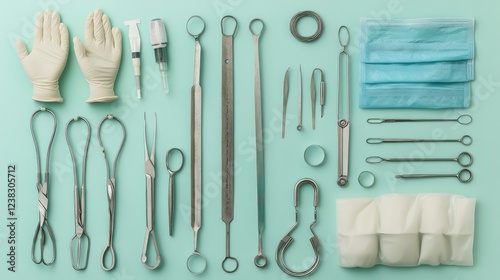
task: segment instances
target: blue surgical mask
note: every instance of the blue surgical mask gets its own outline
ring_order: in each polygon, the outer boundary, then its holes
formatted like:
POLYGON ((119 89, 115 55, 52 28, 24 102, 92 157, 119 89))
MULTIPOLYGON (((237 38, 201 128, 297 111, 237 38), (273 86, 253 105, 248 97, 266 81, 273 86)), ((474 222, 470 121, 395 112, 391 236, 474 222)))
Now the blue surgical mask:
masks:
POLYGON ((461 108, 470 106, 470 83, 474 78, 474 19, 403 19, 395 20, 361 19, 361 79, 360 108, 461 108))

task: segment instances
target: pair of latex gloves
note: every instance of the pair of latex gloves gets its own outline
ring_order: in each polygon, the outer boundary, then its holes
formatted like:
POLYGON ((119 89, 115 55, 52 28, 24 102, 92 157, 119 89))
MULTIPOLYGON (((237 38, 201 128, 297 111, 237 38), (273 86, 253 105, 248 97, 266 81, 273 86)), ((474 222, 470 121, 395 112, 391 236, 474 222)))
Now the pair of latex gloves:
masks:
MULTIPOLYGON (((22 41, 16 40, 16 46, 17 52, 26 73, 33 85, 33 99, 42 102, 62 102, 59 86, 59 79, 65 67, 69 51, 68 29, 60 20, 59 13, 48 11, 42 14, 38 14, 36 19, 33 46, 30 54, 22 41)), ((85 46, 77 36, 73 40, 75 54, 81 69, 90 87, 90 95, 87 102, 110 102, 117 98, 114 92, 114 85, 121 59, 122 45, 121 31, 116 27, 111 28, 109 18, 98 9, 87 16, 85 26, 85 46)))

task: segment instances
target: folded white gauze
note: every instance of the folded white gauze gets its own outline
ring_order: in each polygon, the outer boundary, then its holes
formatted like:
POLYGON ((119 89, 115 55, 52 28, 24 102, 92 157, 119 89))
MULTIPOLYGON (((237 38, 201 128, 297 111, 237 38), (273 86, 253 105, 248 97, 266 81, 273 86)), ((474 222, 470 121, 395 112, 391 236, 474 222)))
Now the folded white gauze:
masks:
POLYGON ((409 195, 391 194, 375 198, 338 199, 336 203, 337 219, 337 237, 340 266, 345 267, 371 267, 378 264, 392 266, 447 265, 473 266, 473 251, 475 199, 453 194, 429 194, 409 195))
POLYGON ((66 65, 69 50, 68 35, 68 31, 66 26, 60 22, 60 15, 56 12, 47 11, 37 15, 35 26, 33 45, 32 51, 28 54, 27 48, 23 42, 19 40, 16 41, 16 48, 17 52, 27 76, 33 84, 33 92, 32 99, 37 101, 46 102, 62 102, 63 100, 60 94, 59 85, 59 79, 66 65))

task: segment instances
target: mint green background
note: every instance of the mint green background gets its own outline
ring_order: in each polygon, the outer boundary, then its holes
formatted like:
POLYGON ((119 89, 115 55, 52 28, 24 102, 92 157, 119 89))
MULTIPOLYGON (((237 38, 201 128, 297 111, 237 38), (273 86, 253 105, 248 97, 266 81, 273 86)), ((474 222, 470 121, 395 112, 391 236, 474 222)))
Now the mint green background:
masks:
MULTIPOLYGON (((498 21, 493 11, 500 9, 498 1, 431 1, 389 0, 367 1, 266 1, 260 0, 158 1, 114 1, 38 0, 12 2, 2 10, 1 61, 2 100, 1 105, 0 180, 0 221, 6 222, 6 170, 9 163, 18 164, 18 184, 17 273, 9 273, 5 264, 7 228, 0 226, 0 271, 1 279, 150 279, 283 279, 288 277, 275 265, 274 254, 277 243, 294 222, 293 186, 300 178, 311 177, 319 183, 320 197, 316 230, 322 245, 322 260, 311 279, 473 279, 496 279, 499 254, 497 238, 500 228, 497 182, 499 152, 496 125, 500 116, 496 108, 499 101, 500 75, 495 67, 498 63, 498 21), (359 47, 358 40, 360 17, 402 18, 423 17, 476 17, 476 79, 473 83, 472 107, 466 110, 361 110, 357 108, 359 47), (335 231, 335 199, 364 196, 373 197, 388 193, 424 193, 429 192, 450 192, 478 198, 473 267, 442 267, 343 269, 338 266, 335 231), (119 100, 106 104, 86 104, 88 86, 80 70, 72 49, 60 82, 64 104, 42 104, 31 100, 32 87, 18 60, 13 42, 18 37, 31 46, 34 16, 47 8, 59 11, 72 36, 83 38, 85 16, 97 7, 109 15, 113 25, 121 28, 123 36, 123 58, 115 87, 119 100), (225 246, 224 225, 220 218, 220 67, 221 39, 219 20, 225 14, 235 15, 240 24, 235 39, 235 201, 235 218, 232 224, 231 254, 240 260, 240 269, 233 274, 225 274, 221 268, 225 246), (190 227, 189 134, 190 89, 192 82, 194 42, 185 32, 185 21, 194 13, 204 17, 207 27, 202 37, 203 137, 203 225, 200 232, 199 249, 208 258, 208 267, 204 274, 193 277, 185 267, 185 260, 192 251, 192 232, 190 227), (57 114, 59 126, 51 160, 49 219, 57 239, 57 261, 52 267, 33 265, 30 256, 32 235, 38 219, 35 179, 35 157, 29 129, 29 117, 41 105, 49 107, 57 114), (81 273, 72 269, 69 256, 69 241, 74 232, 72 175, 70 159, 64 137, 64 126, 75 114, 87 117, 92 125, 93 136, 88 159, 86 227, 92 241, 89 268, 81 273), (261 56, 266 154, 267 219, 263 250, 269 259, 268 266, 261 270, 252 264, 257 248, 256 188, 254 143, 253 68, 253 44, 247 25, 255 17, 261 17, 267 25, 261 40, 261 56), (106 241, 108 217, 105 184, 105 165, 98 147, 96 133, 99 121, 108 113, 113 113, 125 122, 128 137, 118 165, 115 233, 116 269, 105 273, 100 266, 100 255, 106 241), (347 50, 351 53, 352 115, 350 169, 350 185, 344 189, 337 187, 336 72, 338 45, 337 30, 340 25, 349 26, 351 42, 347 50), (154 111, 158 113, 156 200, 156 230, 162 255, 162 266, 155 271, 149 271, 139 262, 145 230, 145 196, 142 136, 142 115, 145 110, 150 120, 154 111), (456 172, 461 168, 454 164, 391 164, 369 165, 364 162, 365 156, 455 156, 464 150, 474 155, 473 183, 460 185, 455 179, 395 181, 392 176, 397 173, 456 172), (149 20, 159 16, 167 23, 170 94, 162 94, 157 68, 149 42, 149 20), (176 178, 177 211, 173 238, 167 235, 167 175, 164 163, 165 151, 173 147, 180 147, 186 155, 185 167, 176 178), (325 28, 322 37, 314 43, 306 44, 297 41, 289 34, 288 25, 292 14, 305 9, 317 11, 322 16, 325 28), (123 21, 141 18, 143 100, 136 100, 127 31, 123 21), (327 93, 325 117, 320 119, 318 114, 316 131, 311 131, 309 88, 310 72, 316 67, 323 68, 326 77, 327 93), (457 116, 462 113, 473 114, 474 122, 468 126, 447 124, 367 125, 367 117, 442 117, 457 116), (458 138, 465 134, 473 135, 474 144, 466 148, 457 144, 427 145, 366 145, 365 138, 372 137, 458 138), (280 122, 283 75, 288 66, 292 67, 286 140, 282 140, 280 122), (326 162, 318 168, 308 167, 302 159, 303 150, 310 144, 321 144, 327 152, 326 162), (303 68, 304 131, 296 132, 298 64, 303 68), (356 181, 357 175, 364 170, 372 170, 377 176, 376 187, 363 190, 356 181)), ((294 234, 295 240, 288 256, 289 263, 308 264, 311 254, 308 228, 312 213, 312 191, 303 189, 300 200, 300 225, 294 234)), ((314 30, 313 21, 305 19, 299 28, 306 33, 314 30)), ((112 134, 107 134, 106 143, 120 140, 112 134)), ((39 124, 49 129, 49 119, 45 118, 39 124)), ((84 136, 74 132, 75 141, 83 141, 84 136)))

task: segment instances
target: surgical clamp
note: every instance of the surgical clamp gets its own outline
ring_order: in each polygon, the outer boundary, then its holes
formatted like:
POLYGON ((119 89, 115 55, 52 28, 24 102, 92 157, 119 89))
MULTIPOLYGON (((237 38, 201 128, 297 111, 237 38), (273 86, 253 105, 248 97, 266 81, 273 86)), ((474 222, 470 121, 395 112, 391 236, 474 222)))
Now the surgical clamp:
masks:
POLYGON ((230 273, 235 272, 238 267, 238 262, 236 258, 230 256, 230 224, 234 217, 234 101, 233 97, 234 91, 234 83, 233 44, 233 38, 238 26, 237 20, 232 16, 226 16, 221 19, 222 43, 222 134, 222 198, 222 219, 226 226, 226 256, 222 263, 222 267, 225 272, 230 273), (234 28, 231 34, 225 32, 224 23, 231 20, 234 21, 234 28), (231 269, 226 268, 229 259, 235 263, 235 267, 231 269))
POLYGON ((154 230, 154 203, 155 199, 154 195, 155 177, 155 160, 156 138, 157 117, 155 112, 154 133, 151 151, 151 156, 148 152, 146 130, 146 115, 144 112, 144 149, 145 165, 146 187, 146 230, 142 253, 141 257, 141 261, 145 267, 152 270, 157 268, 161 261, 161 257, 157 242, 156 236, 154 230), (152 266, 147 263, 147 255, 149 240, 151 236, 156 255, 156 262, 152 266))
POLYGON ((289 73, 290 67, 288 67, 285 74, 284 78, 283 97, 283 101, 282 120, 282 139, 286 138, 285 137, 286 116, 287 103, 289 91, 289 73))
POLYGON ((199 274, 203 272, 207 266, 207 262, 204 255, 197 251, 198 239, 198 233, 201 228, 202 223, 202 89, 200 85, 201 55, 201 45, 199 39, 205 28, 205 21, 199 16, 193 16, 186 22, 186 29, 189 35, 193 37, 195 41, 195 51, 194 74, 193 85, 191 89, 191 225, 194 236, 194 247, 193 252, 188 258, 186 262, 187 269, 194 274, 199 274), (189 26, 190 21, 193 25, 196 19, 202 23, 201 28, 198 32, 191 32, 189 26), (189 265, 196 259, 201 259, 203 263, 202 269, 196 270, 189 265))
POLYGON ((316 71, 319 71, 321 76, 320 85, 320 100, 321 112, 321 116, 322 118, 324 113, 325 91, 325 84, 323 71, 319 68, 315 68, 312 73, 311 77, 310 88, 311 101, 312 111, 312 125, 313 131, 315 128, 316 104, 316 91, 315 87, 314 76, 316 71))
POLYGON ((258 228, 258 253, 254 259, 254 264, 260 268, 265 267, 267 263, 267 257, 262 252, 262 244, 263 234, 265 227, 265 182, 264 153, 262 114, 262 104, 260 72, 259 49, 259 40, 264 28, 264 22, 260 19, 255 19, 250 22, 249 27, 254 43, 254 57, 255 61, 254 84, 255 121, 256 135, 256 160, 257 182, 258 228), (259 22, 261 27, 258 32, 254 32, 252 25, 258 25, 259 22))
POLYGON ((467 114, 463 114, 456 118, 444 119, 393 119, 375 118, 371 118, 367 119, 367 122, 371 124, 391 123, 408 122, 456 122, 462 125, 467 125, 471 123, 472 122, 472 118, 471 116, 467 114))
POLYGON ((341 51, 338 55, 337 81, 338 103, 337 113, 338 137, 338 177, 337 184, 342 187, 347 186, 348 182, 349 139, 350 123, 350 101, 349 78, 349 55, 345 49, 350 40, 350 33, 346 26, 341 26, 338 31, 339 42, 341 47, 341 51), (344 60, 346 72, 345 73, 345 89, 347 96, 347 104, 346 113, 347 117, 343 120, 341 117, 341 58, 343 54, 345 58, 344 60), (342 29, 346 30, 347 38, 345 42, 342 41, 341 34, 342 29))
POLYGON ((443 143, 446 142, 455 142, 460 143, 466 146, 468 146, 472 144, 472 137, 468 135, 464 135, 459 139, 413 139, 391 138, 369 138, 365 141, 369 144, 395 143, 412 143, 433 142, 443 143))
POLYGON ((184 156, 181 150, 177 148, 172 148, 167 152, 165 162, 166 160, 166 167, 169 174, 169 186, 168 190, 169 198, 168 196, 169 222, 169 235, 172 236, 173 228, 174 208, 175 194, 174 177, 175 173, 176 173, 182 169, 184 161, 184 156), (174 152, 179 153, 181 160, 179 165, 176 169, 171 167, 169 158, 171 157, 174 152))
POLYGON ((105 162, 106 166, 107 175, 106 186, 107 190, 108 208, 109 217, 108 226, 108 236, 107 243, 101 254, 101 266, 104 270, 108 271, 113 269, 115 265, 115 252, 113 246, 113 234, 114 230, 115 210, 115 201, 116 179, 116 167, 119 156, 124 144, 126 137, 126 132, 125 127, 121 121, 112 114, 108 114, 100 123, 98 127, 98 139, 105 162), (123 137, 114 160, 113 162, 112 171, 111 170, 110 162, 108 161, 103 143, 101 136, 102 124, 107 120, 115 120, 121 126, 123 133, 123 137), (111 264, 108 266, 106 266, 105 261, 105 257, 109 251, 111 255, 111 264))
POLYGON ((463 169, 456 174, 406 174, 396 175, 395 178, 407 179, 411 179, 432 178, 449 178, 447 177, 457 178, 458 181, 462 183, 468 183, 473 180, 472 179, 472 172, 467 169, 463 169))
POLYGON ((34 263, 38 264, 42 263, 48 266, 54 263, 56 256, 56 245, 53 233, 48 221, 48 192, 49 176, 50 154, 57 127, 57 119, 54 112, 44 107, 42 107, 33 113, 30 120, 30 128, 35 149, 37 165, 37 182, 36 184, 38 192, 38 199, 39 221, 36 228, 32 243, 31 256, 34 263), (52 134, 48 145, 45 166, 45 177, 43 183, 42 182, 41 164, 39 147, 36 139, 33 122, 35 116, 42 112, 46 112, 50 113, 54 121, 52 134), (44 255, 45 243, 46 240, 45 235, 46 230, 51 241, 53 254, 51 260, 47 262, 44 255), (40 257, 37 259, 35 255, 35 249, 38 239, 39 239, 40 251, 40 257))
POLYGON ((455 158, 421 158, 417 157, 413 158, 384 158, 377 156, 371 156, 366 158, 366 162, 371 164, 375 163, 388 162, 424 162, 422 161, 431 162, 457 162, 460 166, 464 167, 468 167, 472 165, 473 160, 471 155, 466 152, 462 152, 455 158))
POLYGON ((276 250, 275 257, 277 263, 281 270, 287 274, 296 277, 305 276, 313 272, 317 267, 319 263, 320 259, 320 242, 313 229, 313 227, 316 223, 317 219, 317 210, 319 190, 317 185, 315 181, 308 178, 304 178, 297 182, 294 188, 294 196, 295 218, 295 223, 286 234, 280 241, 278 245, 276 250), (310 240, 315 256, 313 264, 307 269, 300 271, 296 271, 289 268, 285 262, 285 251, 291 244, 294 238, 289 234, 297 227, 298 223, 298 203, 299 199, 298 195, 300 186, 304 184, 310 184, 314 191, 314 198, 313 202, 314 210, 314 219, 310 226, 310 230, 313 235, 310 240))
POLYGON ((74 181, 74 197, 75 233, 70 242, 70 253, 72 265, 75 270, 82 270, 86 269, 88 263, 90 247, 90 238, 85 230, 85 192, 86 170, 87 155, 91 136, 91 129, 90 124, 86 118, 78 116, 69 121, 66 126, 65 134, 67 143, 71 157, 73 167, 74 181), (79 120, 81 120, 87 125, 87 135, 83 153, 81 169, 81 185, 79 188, 78 181, 77 166, 69 135, 69 128, 71 124, 79 120), (77 249, 76 256, 73 249, 75 246, 75 240, 77 249), (87 248, 83 252, 83 259, 82 256, 82 246, 87 248))

